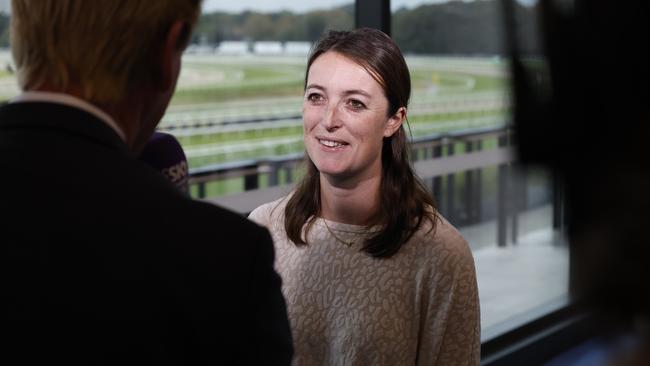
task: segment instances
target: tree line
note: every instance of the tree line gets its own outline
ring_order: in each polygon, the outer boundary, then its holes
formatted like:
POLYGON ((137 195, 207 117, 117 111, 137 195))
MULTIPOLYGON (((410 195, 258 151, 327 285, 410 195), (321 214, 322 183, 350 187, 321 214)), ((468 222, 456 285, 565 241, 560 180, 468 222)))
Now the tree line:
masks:
MULTIPOLYGON (((403 8, 396 11, 392 17, 392 36, 405 54, 497 55, 503 53, 504 23, 499 2, 495 0, 479 0, 471 2, 455 1, 436 4, 425 4, 411 9, 403 8)), ((351 4, 326 10, 321 10, 298 14, 286 11, 271 13, 264 13, 248 11, 237 14, 218 12, 203 15, 200 20, 193 41, 215 44, 225 40, 246 41, 316 41, 329 29, 345 30, 354 28, 354 6, 351 4)), ((524 50, 532 50, 535 46, 535 32, 534 9, 518 5, 516 9, 517 26, 524 50)))
MULTIPOLYGON (((499 2, 495 0, 478 0, 473 2, 454 1, 436 4, 425 4, 411 9, 403 8, 392 14, 392 36, 405 54, 492 55, 503 54, 503 22, 499 2)), ((265 13, 252 11, 237 13, 214 12, 203 14, 200 18, 191 42, 216 45, 223 41, 316 41, 329 29, 345 30, 354 28, 354 6, 350 4, 330 9, 298 13, 287 11, 265 13)), ((531 50, 535 48, 535 34, 534 9, 517 5, 517 24, 523 50, 531 50)), ((8 47, 8 17, 2 13, 0 17, 0 46, 8 47)))

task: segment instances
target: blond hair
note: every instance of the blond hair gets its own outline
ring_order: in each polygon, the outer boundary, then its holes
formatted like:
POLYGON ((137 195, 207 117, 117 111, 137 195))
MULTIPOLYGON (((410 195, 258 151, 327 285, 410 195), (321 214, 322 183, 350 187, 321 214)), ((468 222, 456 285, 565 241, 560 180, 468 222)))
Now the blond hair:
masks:
POLYGON ((151 65, 157 50, 153 49, 164 38, 172 23, 177 20, 188 22, 179 47, 184 47, 188 41, 190 33, 200 13, 200 0, 12 0, 11 27, 11 46, 20 87, 24 90, 34 89, 44 84, 60 90, 66 90, 71 87, 79 88, 83 98, 101 104, 119 101, 130 90, 139 83, 152 77, 151 65))

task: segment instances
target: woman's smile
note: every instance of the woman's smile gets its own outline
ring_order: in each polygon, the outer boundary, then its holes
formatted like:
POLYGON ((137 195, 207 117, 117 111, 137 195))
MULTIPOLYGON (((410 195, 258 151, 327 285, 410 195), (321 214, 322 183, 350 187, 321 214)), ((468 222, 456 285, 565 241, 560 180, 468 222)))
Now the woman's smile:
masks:
POLYGON ((349 146, 350 145, 346 142, 338 139, 333 138, 321 137, 316 137, 316 138, 321 145, 326 148, 326 151, 339 151, 343 149, 345 147, 349 146))

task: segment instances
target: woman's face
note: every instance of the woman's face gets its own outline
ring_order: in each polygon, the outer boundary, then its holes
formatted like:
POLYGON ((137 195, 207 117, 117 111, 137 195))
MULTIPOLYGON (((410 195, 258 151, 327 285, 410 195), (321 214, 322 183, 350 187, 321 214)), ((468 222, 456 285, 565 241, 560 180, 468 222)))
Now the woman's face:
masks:
POLYGON ((383 138, 391 136, 400 127, 406 111, 402 107, 394 116, 388 116, 388 101, 380 84, 362 67, 353 61, 338 53, 330 51, 319 56, 312 64, 309 71, 303 105, 304 142, 308 154, 321 174, 344 179, 366 179, 381 174, 381 154, 383 138))

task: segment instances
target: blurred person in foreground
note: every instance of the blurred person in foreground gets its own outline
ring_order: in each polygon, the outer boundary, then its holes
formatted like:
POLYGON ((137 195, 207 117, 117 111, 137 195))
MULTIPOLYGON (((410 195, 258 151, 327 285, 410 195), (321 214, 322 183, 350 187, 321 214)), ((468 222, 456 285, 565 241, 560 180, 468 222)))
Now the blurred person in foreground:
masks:
MULTIPOLYGON (((518 53, 518 43, 511 43, 515 103, 514 108, 520 153, 523 163, 547 165, 560 177, 566 192, 568 235, 571 248, 571 289, 574 302, 595 315, 601 332, 593 332, 593 336, 602 336, 599 351, 606 355, 604 365, 650 365, 650 205, 650 155, 648 151, 650 132, 650 2, 643 0, 612 2, 593 0, 580 0, 572 2, 541 0, 537 7, 540 13, 545 68, 536 68, 518 53)), ((583 364, 598 365, 589 353, 583 364)))
POLYGON ((3 213, 0 258, 2 298, 1 357, 21 363, 114 364, 290 364, 292 348, 284 301, 280 289, 280 278, 273 269, 274 251, 268 231, 229 211, 204 203, 191 201, 159 173, 136 158, 156 127, 172 96, 181 66, 181 57, 200 12, 200 0, 116 0, 94 1, 64 0, 13 0, 11 18, 12 50, 22 94, 0 108, 0 167, 5 174, 0 182, 0 200, 3 213))
POLYGON ((344 364, 351 365, 475 365, 479 363, 480 333, 478 294, 473 258, 467 243, 458 231, 436 211, 433 199, 415 175, 408 159, 409 146, 404 126, 410 94, 410 74, 399 48, 386 34, 374 29, 363 28, 349 32, 332 31, 317 43, 308 60, 303 105, 304 142, 306 147, 306 175, 290 195, 259 207, 250 214, 251 219, 269 228, 273 236, 277 254, 276 267, 281 276, 294 339, 296 365, 344 364))

